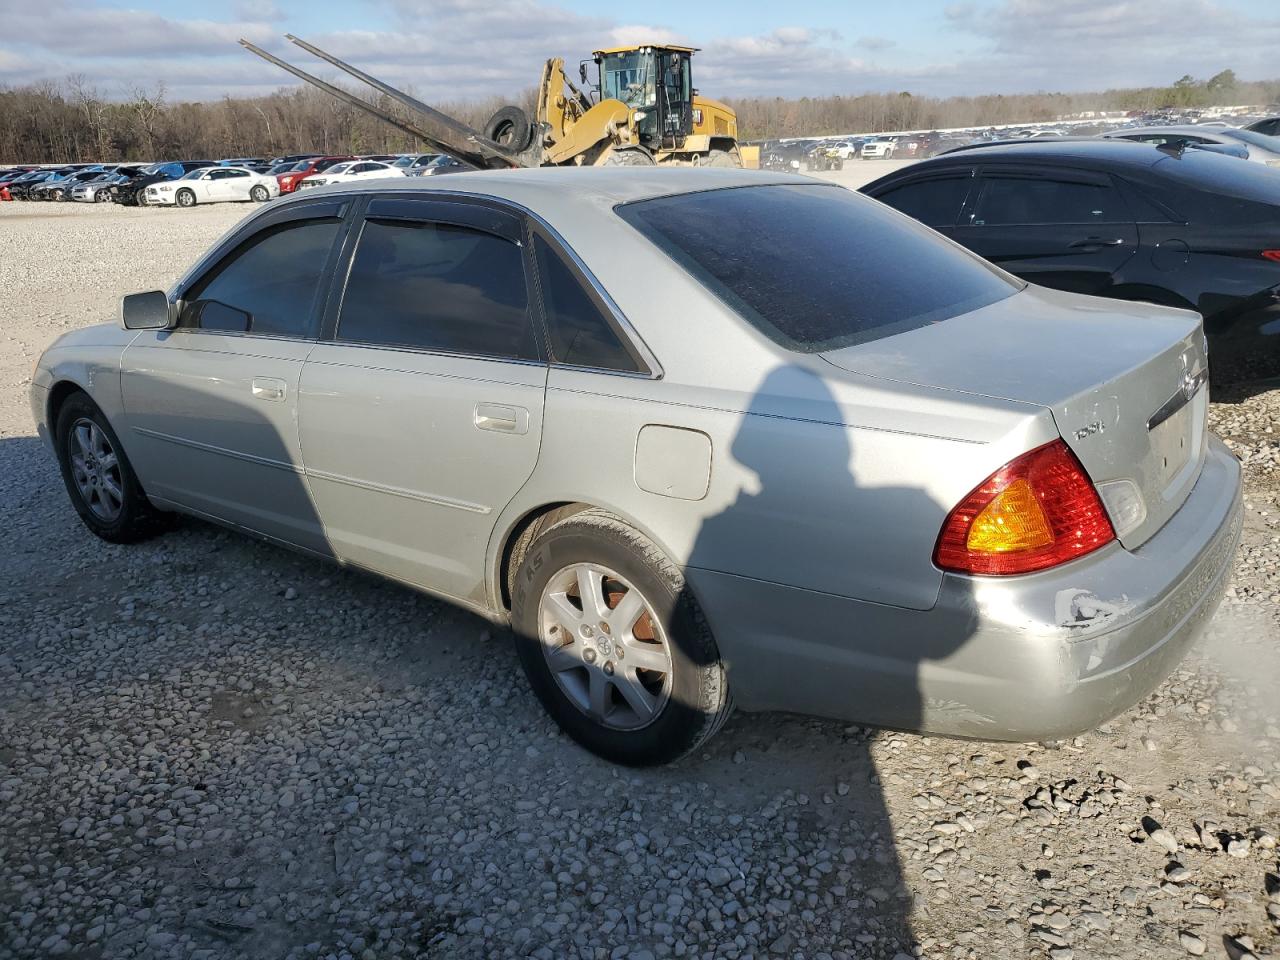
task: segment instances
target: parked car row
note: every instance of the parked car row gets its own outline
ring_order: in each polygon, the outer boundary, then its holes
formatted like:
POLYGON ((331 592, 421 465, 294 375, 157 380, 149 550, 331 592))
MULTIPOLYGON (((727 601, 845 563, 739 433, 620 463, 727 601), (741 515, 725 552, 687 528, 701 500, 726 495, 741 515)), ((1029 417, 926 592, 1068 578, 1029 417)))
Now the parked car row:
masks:
POLYGON ((449 156, 419 153, 400 155, 295 155, 266 160, 257 157, 220 160, 182 160, 145 164, 70 164, 59 166, 22 165, 0 170, 0 200, 37 201, 116 202, 126 205, 163 205, 190 206, 207 202, 265 200, 296 191, 301 185, 315 186, 315 177, 328 182, 384 176, 433 176, 469 169, 449 156))

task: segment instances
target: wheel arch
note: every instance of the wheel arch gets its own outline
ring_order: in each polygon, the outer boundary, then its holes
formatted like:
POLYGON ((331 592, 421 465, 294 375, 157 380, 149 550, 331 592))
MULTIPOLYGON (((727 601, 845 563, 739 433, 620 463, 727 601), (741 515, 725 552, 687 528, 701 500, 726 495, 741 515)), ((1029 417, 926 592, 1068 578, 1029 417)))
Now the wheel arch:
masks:
POLYGON ((97 405, 92 396, 82 385, 74 380, 65 378, 57 381, 49 388, 46 404, 46 422, 51 436, 56 432, 57 420, 62 407, 71 396, 77 393, 82 393, 97 405))
POLYGON ((683 562, 652 528, 615 504, 596 498, 589 500, 567 497, 559 499, 546 500, 535 506, 521 506, 508 512, 496 526, 491 555, 490 571, 492 587, 490 593, 492 609, 499 613, 509 613, 511 609, 510 579, 533 536, 529 533, 536 534, 535 525, 557 512, 556 521, 580 512, 593 509, 605 511, 638 531, 677 566, 683 568, 683 562))

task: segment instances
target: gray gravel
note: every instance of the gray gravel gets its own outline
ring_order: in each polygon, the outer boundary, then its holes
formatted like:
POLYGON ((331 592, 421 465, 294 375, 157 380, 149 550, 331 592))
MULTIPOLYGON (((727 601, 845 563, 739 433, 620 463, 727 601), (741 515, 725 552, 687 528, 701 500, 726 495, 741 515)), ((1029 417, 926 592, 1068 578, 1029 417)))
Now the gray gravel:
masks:
POLYGON ((636 772, 605 765, 561 738, 528 692, 507 639, 477 619, 429 599, 195 523, 138 548, 111 547, 86 534, 68 505, 51 459, 33 437, 25 390, 34 355, 61 330, 112 316, 120 293, 165 285, 246 210, 231 205, 183 211, 0 205, 0 530, 0 956, 112 958, 657 957, 924 958, 1116 958, 1280 956, 1280 481, 1276 425, 1280 390, 1241 389, 1213 406, 1213 421, 1245 461, 1250 503, 1235 583, 1208 640, 1154 696, 1098 730, 1067 743, 998 746, 909 735, 794 717, 736 715, 703 754, 663 770, 636 772))

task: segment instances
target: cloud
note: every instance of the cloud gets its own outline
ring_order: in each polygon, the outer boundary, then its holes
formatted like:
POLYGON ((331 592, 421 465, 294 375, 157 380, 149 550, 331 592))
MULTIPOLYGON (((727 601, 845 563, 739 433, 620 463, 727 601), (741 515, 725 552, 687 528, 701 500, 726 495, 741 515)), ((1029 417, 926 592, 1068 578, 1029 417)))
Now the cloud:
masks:
POLYGON ((854 43, 857 48, 873 52, 881 52, 892 48, 897 45, 895 41, 886 37, 874 36, 865 36, 860 38, 854 43))
POLYGON ((945 12, 953 29, 962 30, 986 45, 988 55, 964 65, 992 89, 1008 90, 1013 79, 1021 80, 1020 89, 1076 90, 1137 85, 1167 84, 1186 73, 1204 77, 1229 66, 1243 76, 1261 79, 1276 76, 1275 51, 1280 44, 1280 14, 1264 17, 1242 14, 1238 8, 1213 0, 1073 0, 1068 4, 1051 0, 1005 0, 989 5, 962 4, 945 12))
POLYGON ((313 34, 289 21, 306 15, 273 0, 237 0, 224 8, 202 7, 200 17, 167 16, 147 11, 104 7, 98 0, 42 0, 41 4, 8 13, 0 43, 0 83, 21 84, 78 73, 109 95, 164 81, 171 100, 265 93, 297 81, 240 49, 234 41, 242 35, 327 79, 343 79, 337 71, 278 39, 285 28, 301 29, 309 40, 394 85, 412 89, 428 102, 515 96, 537 83, 544 57, 561 55, 571 67, 599 47, 642 42, 688 43, 703 48, 694 64, 695 83, 710 96, 815 96, 903 90, 936 95, 1095 89, 1099 87, 1168 83, 1185 72, 1204 77, 1230 66, 1244 79, 1275 76, 1274 51, 1280 47, 1280 16, 1246 16, 1229 0, 959 0, 920 28, 944 35, 949 56, 924 57, 924 45, 872 34, 847 40, 836 31, 783 23, 762 32, 690 37, 671 24, 624 21, 605 12, 575 12, 556 5, 557 0, 350 0, 353 24, 370 24, 367 28, 338 28, 313 34))

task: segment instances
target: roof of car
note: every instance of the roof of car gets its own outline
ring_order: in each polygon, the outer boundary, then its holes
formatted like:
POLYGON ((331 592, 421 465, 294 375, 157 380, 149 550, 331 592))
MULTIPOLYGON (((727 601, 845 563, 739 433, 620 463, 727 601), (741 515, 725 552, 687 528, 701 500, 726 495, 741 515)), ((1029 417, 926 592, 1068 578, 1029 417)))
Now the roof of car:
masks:
POLYGON ((613 205, 675 194, 715 189, 771 184, 816 184, 825 182, 801 176, 742 169, 678 167, 632 167, 586 168, 549 167, 529 169, 476 171, 444 178, 398 178, 392 183, 380 178, 314 188, 301 195, 282 201, 288 203, 322 194, 393 191, 404 192, 471 194, 495 198, 538 209, 548 206, 613 205))
POLYGON ((1224 124, 1220 126, 1208 124, 1192 125, 1158 125, 1120 129, 1108 132, 1104 135, 1110 137, 1123 137, 1136 134, 1147 135, 1170 134, 1189 134, 1230 135, 1237 130, 1224 124))
POLYGON ((1001 159, 1014 158, 1029 161, 1059 159, 1085 159, 1117 165, 1150 167, 1170 155, 1155 145, 1120 139, 1029 139, 1025 140, 966 145, 964 149, 953 150, 917 164, 914 168, 921 168, 927 165, 965 164, 997 158, 1001 159))

